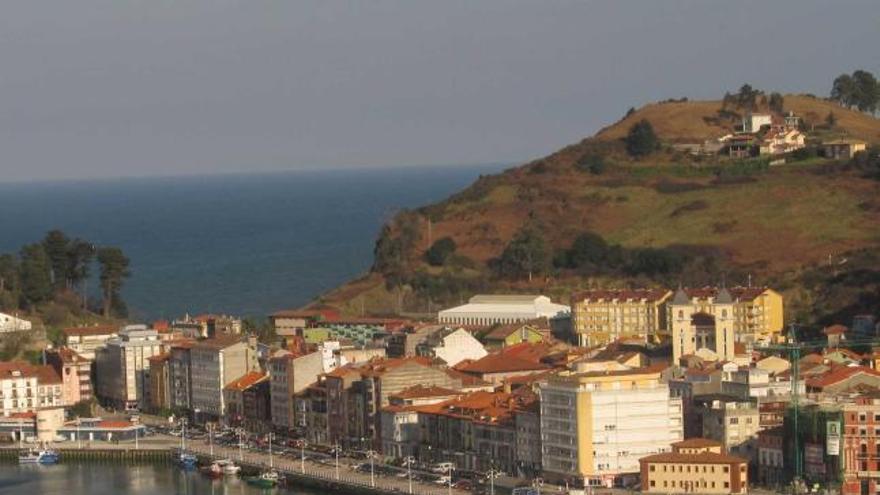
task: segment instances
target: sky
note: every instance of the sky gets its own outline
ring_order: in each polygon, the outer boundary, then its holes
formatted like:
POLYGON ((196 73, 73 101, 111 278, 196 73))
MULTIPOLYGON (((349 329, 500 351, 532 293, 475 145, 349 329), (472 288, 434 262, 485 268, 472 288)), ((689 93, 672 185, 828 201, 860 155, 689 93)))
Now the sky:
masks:
POLYGON ((760 89, 827 95, 834 76, 860 68, 880 73, 880 4, 876 0, 682 1, 361 0, 230 1, 6 0, 0 18, 0 181, 204 174, 330 167, 524 162, 581 139, 620 117, 629 107, 669 97, 716 98, 746 82, 760 89))

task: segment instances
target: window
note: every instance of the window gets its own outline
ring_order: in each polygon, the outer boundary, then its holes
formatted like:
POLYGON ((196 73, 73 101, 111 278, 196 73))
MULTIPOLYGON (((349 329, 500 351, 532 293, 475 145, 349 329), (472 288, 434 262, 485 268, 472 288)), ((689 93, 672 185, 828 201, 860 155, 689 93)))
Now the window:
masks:
POLYGON ((738 424, 738 419, 740 418, 734 417, 733 417, 729 419, 729 424, 734 425, 738 424))
POLYGON ((655 486, 655 481, 653 480, 650 481, 650 486, 653 487, 655 486))
POLYGON ((729 482, 724 482, 724 488, 729 488, 729 482))
POLYGON ((723 468, 723 472, 725 473, 729 473, 729 466, 724 466, 723 468))
POLYGON ((650 468, 649 468, 651 472, 654 472, 655 471, 655 467, 654 465, 650 465, 650 468))

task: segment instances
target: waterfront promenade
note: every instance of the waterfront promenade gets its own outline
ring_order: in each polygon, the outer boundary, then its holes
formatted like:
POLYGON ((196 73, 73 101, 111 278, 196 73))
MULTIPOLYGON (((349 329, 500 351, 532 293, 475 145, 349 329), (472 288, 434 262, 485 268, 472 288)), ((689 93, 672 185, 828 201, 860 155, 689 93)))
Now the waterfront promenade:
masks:
MULTIPOLYGON (((420 481, 416 479, 410 480, 405 469, 392 475, 381 475, 377 472, 373 477, 369 471, 361 472, 354 469, 352 459, 339 457, 338 469, 334 458, 327 459, 327 463, 318 462, 311 458, 303 459, 299 456, 282 456, 275 454, 272 460, 272 466, 291 480, 294 487, 298 481, 339 489, 355 489, 363 491, 390 492, 394 493, 422 495, 462 495, 468 492, 451 488, 447 485, 420 481)), ((267 469, 271 466, 268 453, 215 445, 211 456, 212 447, 204 440, 187 442, 187 450, 201 457, 232 459, 244 466, 267 469)), ((414 478, 419 473, 413 472, 414 478)), ((377 462, 376 469, 380 466, 377 462)), ((362 463, 370 461, 358 461, 362 463)))

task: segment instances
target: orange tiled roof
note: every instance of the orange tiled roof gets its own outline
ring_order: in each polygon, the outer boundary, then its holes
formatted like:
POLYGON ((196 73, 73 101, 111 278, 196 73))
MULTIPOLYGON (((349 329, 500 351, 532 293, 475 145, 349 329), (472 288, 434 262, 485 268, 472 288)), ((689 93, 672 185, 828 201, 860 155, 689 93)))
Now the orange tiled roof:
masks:
POLYGON ((546 370, 551 367, 543 363, 499 352, 490 354, 478 360, 464 363, 456 367, 457 370, 467 373, 487 374, 546 370))
POLYGON ((688 454, 668 452, 669 453, 661 453, 641 458, 639 463, 680 463, 703 464, 746 464, 747 460, 743 458, 727 454, 721 454, 709 452, 704 452, 697 454, 688 454))
POLYGON ((258 371, 252 371, 231 382, 225 386, 226 389, 233 390, 242 391, 268 378, 266 373, 258 371))
POLYGON ((85 336, 108 335, 113 334, 118 332, 118 327, 114 325, 95 325, 97 326, 79 327, 72 327, 63 329, 62 331, 67 337, 76 336, 85 336))
POLYGON ((671 291, 664 289, 599 289, 595 290, 580 291, 572 296, 572 301, 591 300, 621 300, 625 301, 630 300, 645 300, 648 302, 656 302, 671 294, 671 291))
POLYGON ((880 378, 880 372, 874 370, 874 369, 862 366, 856 366, 852 367, 846 366, 838 366, 833 368, 827 373, 815 378, 807 379, 806 383, 808 387, 815 388, 824 388, 844 381, 858 374, 866 374, 880 378))
POLYGON ((717 447, 721 447, 722 443, 715 440, 704 438, 692 438, 672 443, 671 446, 678 448, 696 448, 717 447))

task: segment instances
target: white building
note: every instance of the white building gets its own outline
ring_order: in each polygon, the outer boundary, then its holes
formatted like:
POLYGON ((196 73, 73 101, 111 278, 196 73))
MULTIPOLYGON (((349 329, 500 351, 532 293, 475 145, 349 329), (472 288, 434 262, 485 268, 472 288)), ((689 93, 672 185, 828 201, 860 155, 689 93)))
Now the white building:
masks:
POLYGON ((603 371, 583 373, 563 372, 540 385, 542 462, 546 477, 557 480, 573 478, 585 479, 592 486, 610 486, 622 478, 639 476, 639 458, 669 450, 671 443, 681 440, 683 435, 682 406, 680 398, 670 398, 668 385, 661 382, 661 367, 613 371, 603 371))
POLYGON ((9 315, 4 313, 0 313, 0 333, 23 331, 28 331, 32 329, 32 323, 27 320, 21 319, 15 316, 9 315))
POLYGON ((98 398, 119 408, 132 409, 145 407, 149 402, 150 385, 149 374, 150 363, 149 358, 162 353, 162 343, 156 330, 150 329, 143 325, 131 325, 118 332, 118 336, 109 339, 103 348, 97 349, 95 362, 96 372, 96 393, 98 398))
POLYGON ((36 412, 42 409, 63 406, 63 399, 61 378, 51 366, 35 366, 25 362, 0 362, 0 415, 7 417, 13 414, 36 412))
POLYGON ((191 407, 196 415, 196 421, 201 422, 210 419, 218 420, 226 414, 226 404, 222 388, 251 371, 259 370, 256 339, 250 336, 245 340, 236 335, 222 333, 212 338, 198 341, 190 349, 190 367, 191 407))
POLYGON ((570 314, 570 306, 553 303, 548 297, 537 295, 474 295, 467 304, 440 311, 438 315, 438 323, 465 325, 489 325, 522 322, 533 320, 539 318, 551 318, 563 316, 570 314))
POLYGON ((750 114, 743 118, 743 132, 748 133, 756 133, 764 126, 772 126, 772 116, 769 114, 750 114))
POLYGON ((483 345, 469 332, 461 328, 455 329, 447 327, 436 332, 428 337, 416 347, 417 355, 440 358, 449 366, 452 367, 465 360, 478 360, 488 354, 483 345))
POLYGON ((90 360, 94 360, 96 356, 96 351, 104 347, 109 340, 117 336, 118 327, 111 325, 96 325, 94 326, 78 327, 66 328, 61 331, 65 337, 65 345, 72 350, 81 356, 90 360))

